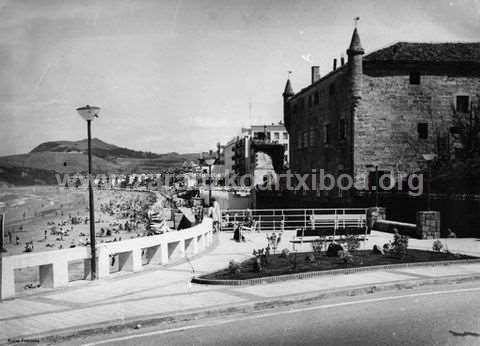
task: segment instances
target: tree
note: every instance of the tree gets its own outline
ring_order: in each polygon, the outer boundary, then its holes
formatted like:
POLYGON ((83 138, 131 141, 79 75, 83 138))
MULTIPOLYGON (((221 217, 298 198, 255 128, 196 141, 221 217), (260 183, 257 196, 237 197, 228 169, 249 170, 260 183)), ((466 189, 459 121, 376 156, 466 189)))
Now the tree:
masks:
POLYGON ((452 125, 446 139, 439 137, 437 146, 438 158, 433 167, 432 175, 432 179, 435 189, 453 193, 476 193, 480 192, 480 185, 477 178, 480 177, 480 126, 479 103, 471 102, 467 112, 460 112, 452 105, 452 125))

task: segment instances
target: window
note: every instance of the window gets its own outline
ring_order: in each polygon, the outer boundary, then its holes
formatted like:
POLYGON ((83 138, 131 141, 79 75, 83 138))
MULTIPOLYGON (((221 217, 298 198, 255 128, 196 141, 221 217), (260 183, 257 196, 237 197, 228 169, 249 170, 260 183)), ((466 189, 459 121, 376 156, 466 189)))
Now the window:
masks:
POLYGON ((275 140, 279 140, 280 136, 279 132, 274 132, 274 138, 275 140))
POLYGON ((315 131, 313 127, 311 129, 310 127, 309 136, 310 137, 309 140, 310 146, 314 146, 315 144, 315 131))
POLYGON ((288 133, 287 132, 283 132, 283 139, 287 140, 288 138, 288 133))
POLYGON ((329 144, 330 142, 330 124, 326 124, 324 127, 324 144, 329 144))
POLYGON ((460 95, 456 97, 456 108, 457 112, 460 112, 467 113, 469 109, 469 96, 461 95, 460 95))
POLYGON ((319 94, 317 90, 314 95, 314 104, 317 105, 319 104, 319 94))
POLYGON ((304 131, 303 136, 303 140, 304 148, 310 147, 309 146, 309 133, 308 131, 304 131))
POLYGON ((418 123, 417 127, 418 133, 418 135, 419 139, 427 139, 428 137, 428 123, 418 123))
POLYGON ((304 110, 305 106, 305 102, 304 98, 300 98, 299 103, 299 110, 304 110))
POLYGON ((420 72, 416 71, 411 71, 409 77, 410 84, 415 85, 419 85, 420 83, 420 72))
POLYGON ((345 119, 340 119, 339 122, 339 139, 343 140, 346 139, 346 124, 345 119))
POLYGON ((334 95, 335 93, 335 88, 334 84, 331 84, 329 88, 329 95, 334 95))
POLYGON ((302 147, 302 135, 300 132, 297 137, 297 149, 301 149, 302 147))

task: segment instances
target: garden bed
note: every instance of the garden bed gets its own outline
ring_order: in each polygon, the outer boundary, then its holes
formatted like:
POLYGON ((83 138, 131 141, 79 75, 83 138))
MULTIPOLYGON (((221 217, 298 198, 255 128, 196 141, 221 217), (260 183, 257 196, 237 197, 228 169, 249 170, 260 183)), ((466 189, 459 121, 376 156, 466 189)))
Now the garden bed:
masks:
POLYGON ((408 249, 404 259, 389 255, 374 254, 371 250, 360 250, 352 252, 353 258, 353 263, 345 263, 344 260, 338 257, 329 257, 322 255, 312 262, 307 262, 306 257, 312 254, 312 252, 302 253, 292 253, 286 258, 278 254, 268 256, 268 262, 260 272, 255 271, 254 266, 256 259, 253 257, 245 261, 240 264, 240 272, 232 273, 228 268, 218 271, 200 276, 199 279, 214 280, 244 280, 299 273, 313 272, 374 266, 445 261, 476 259, 475 257, 465 255, 412 249, 408 249))

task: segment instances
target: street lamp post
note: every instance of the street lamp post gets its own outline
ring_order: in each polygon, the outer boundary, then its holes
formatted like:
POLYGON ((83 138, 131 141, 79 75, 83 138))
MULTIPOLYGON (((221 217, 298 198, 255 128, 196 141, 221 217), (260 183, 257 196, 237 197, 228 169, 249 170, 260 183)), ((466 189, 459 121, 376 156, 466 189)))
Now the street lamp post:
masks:
POLYGON ((431 164, 434 159, 435 159, 436 155, 434 154, 422 154, 423 158, 427 163, 428 176, 427 185, 427 210, 430 211, 431 209, 431 164))
POLYGON ((0 212, 0 237, 1 235, 0 244, 0 253, 7 252, 7 251, 4 245, 5 235, 5 214, 2 209, 0 212))
POLYGON ((88 143, 88 154, 89 196, 89 212, 90 234, 91 262, 91 279, 94 280, 97 278, 96 271, 96 250, 95 233, 94 204, 92 182, 92 166, 91 143, 91 123, 94 118, 97 117, 101 108, 88 105, 84 107, 77 108, 77 111, 82 118, 87 121, 88 143))
POLYGON ((211 172, 212 166, 215 162, 215 158, 208 158, 210 159, 206 159, 205 162, 208 165, 209 169, 209 191, 208 206, 211 206, 212 194, 211 187, 212 181, 211 183, 212 177, 211 172))

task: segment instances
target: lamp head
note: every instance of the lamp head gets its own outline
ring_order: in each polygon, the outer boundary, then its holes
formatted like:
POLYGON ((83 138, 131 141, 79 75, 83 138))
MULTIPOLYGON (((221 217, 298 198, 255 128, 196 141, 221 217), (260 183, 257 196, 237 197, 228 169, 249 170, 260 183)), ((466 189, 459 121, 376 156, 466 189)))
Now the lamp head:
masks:
POLYGON ((209 166, 213 165, 215 162, 215 158, 209 158, 205 160, 205 163, 209 166))
POLYGON ((426 161, 432 161, 436 158, 436 154, 430 153, 428 154, 422 154, 423 159, 426 161))
POLYGON ((87 121, 92 120, 96 117, 98 117, 98 113, 100 112, 100 107, 98 107, 86 105, 87 106, 81 107, 80 107, 76 109, 79 114, 83 119, 87 121))

